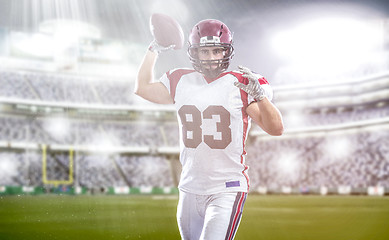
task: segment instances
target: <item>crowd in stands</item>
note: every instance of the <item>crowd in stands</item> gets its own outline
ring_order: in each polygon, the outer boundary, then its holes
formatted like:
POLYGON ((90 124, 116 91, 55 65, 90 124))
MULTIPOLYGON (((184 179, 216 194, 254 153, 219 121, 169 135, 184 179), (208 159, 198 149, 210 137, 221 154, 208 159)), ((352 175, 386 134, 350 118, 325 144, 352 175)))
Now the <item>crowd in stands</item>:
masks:
MULTIPOLYGON (((250 137, 247 146, 247 159, 252 191, 263 185, 272 188, 279 188, 283 186, 298 187, 310 187, 347 185, 358 188, 364 188, 377 185, 389 187, 389 129, 360 129, 356 131, 347 131, 339 133, 335 131, 324 134, 279 138, 250 137)), ((163 146, 174 147, 178 146, 179 125, 174 121, 161 122, 157 121, 132 121, 104 118, 100 119, 57 116, 48 114, 38 116, 0 112, 0 143, 24 143, 70 145, 109 145, 119 147, 139 147, 146 146, 154 149, 163 146)), ((131 85, 124 81, 111 82, 93 79, 84 79, 77 76, 48 73, 5 71, 0 70, 0 98, 6 98, 58 102, 116 104, 133 104, 131 85)), ((76 152, 74 156, 74 184, 90 188, 116 186, 144 186, 165 187, 174 186, 171 165, 167 157, 153 154, 144 155, 112 154, 76 152)), ((363 106, 350 107, 317 111, 295 112, 291 111, 285 112, 284 117, 286 129, 335 125, 371 120, 381 119, 389 117, 389 105, 385 103, 380 105, 370 104, 363 106), (292 120, 297 116, 298 121, 292 120)), ((0 185, 17 185, 42 186, 42 152, 38 150, 8 149, 4 146, 0 153, 0 185)), ((69 152, 61 152, 49 151, 46 160, 47 166, 46 171, 48 179, 61 180, 69 178, 69 152)))
POLYGON ((372 131, 360 131, 348 133, 330 133, 320 136, 298 137, 270 141, 258 138, 249 144, 248 149, 247 165, 249 165, 249 174, 252 181, 252 188, 256 189, 261 186, 266 186, 273 189, 281 188, 283 186, 287 186, 297 188, 311 188, 323 186, 331 187, 344 186, 350 186, 356 188, 365 188, 369 186, 382 186, 389 187, 389 129, 381 129, 372 131))
POLYGON ((162 124, 155 122, 150 122, 146 124, 142 122, 104 121, 71 119, 55 118, 39 118, 15 116, 4 116, 0 115, 0 141, 7 142, 23 142, 45 144, 82 145, 95 145, 101 143, 109 144, 113 146, 149 146, 153 147, 160 146, 176 146, 178 143, 178 127, 176 123, 162 124), (56 126, 56 121, 61 123, 56 126), (162 129, 166 126, 165 130, 162 129))
MULTIPOLYGON (((178 142, 179 128, 177 122, 173 121, 163 123, 159 122, 148 121, 147 123, 139 121, 125 121, 86 119, 81 119, 58 117, 37 118, 28 116, 0 115, 0 141, 9 142, 24 142, 46 144, 81 145, 94 145, 102 142, 117 146, 148 146, 152 147, 165 146, 177 146, 178 142)), ((358 109, 339 113, 335 112, 328 112, 312 114, 301 114, 297 123, 290 119, 288 114, 284 115, 284 122, 287 130, 297 128, 326 126, 331 125, 357 123, 361 121, 381 119, 385 117, 389 117, 389 106, 375 108, 370 108, 362 110, 358 109)), ((259 128, 253 125, 252 129, 254 131, 259 128)))
MULTIPOLYGON (((354 132, 340 135, 330 134, 319 136, 285 138, 274 140, 255 138, 248 143, 246 163, 249 167, 251 190, 255 191, 258 187, 265 186, 271 189, 278 189, 284 186, 296 188, 316 188, 322 186, 332 187, 343 186, 350 186, 354 188, 366 188, 370 186, 382 186, 389 187, 389 141, 389 129, 382 130, 354 132), (340 141, 342 141, 344 150, 339 149, 340 141)), ((125 186, 146 186, 163 187, 174 186, 169 160, 163 156, 144 155, 106 154, 76 152, 74 156, 74 168, 75 184, 90 188, 94 187, 125 186)), ((42 154, 38 151, 2 151, 0 155, 0 185, 42 185, 42 154)), ((65 180, 69 178, 69 152, 52 152, 48 151, 46 160, 47 166, 46 170, 48 179, 55 180, 65 180)))
POLYGON ((13 71, 0 70, 0 97, 6 97, 16 99, 33 100, 38 101, 57 102, 87 104, 120 104, 124 105, 133 103, 133 88, 132 84, 124 79, 103 79, 95 77, 89 77, 66 74, 61 75, 52 73, 13 71))
POLYGON ((71 167, 73 172, 74 180, 73 185, 86 187, 90 189, 98 187, 103 188, 121 186, 139 187, 143 186, 164 187, 173 187, 174 185, 168 160, 161 156, 132 156, 112 154, 100 154, 82 153, 76 152, 73 157, 73 166, 69 165, 71 161, 69 152, 59 152, 47 151, 46 159, 43 159, 41 152, 20 152, 9 151, 5 152, 0 152, 0 186, 44 186, 42 166, 44 160, 46 167, 46 179, 50 182, 49 185, 54 185, 56 181, 68 181, 71 167))

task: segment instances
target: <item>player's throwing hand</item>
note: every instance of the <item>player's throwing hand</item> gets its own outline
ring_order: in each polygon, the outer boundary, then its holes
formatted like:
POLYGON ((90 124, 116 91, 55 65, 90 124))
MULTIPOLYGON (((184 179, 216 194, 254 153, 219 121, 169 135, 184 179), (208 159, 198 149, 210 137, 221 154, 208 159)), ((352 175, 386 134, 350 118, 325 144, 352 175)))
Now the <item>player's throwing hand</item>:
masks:
POLYGON ((247 85, 244 84, 239 82, 234 82, 234 85, 239 88, 246 92, 253 97, 258 101, 260 101, 264 98, 266 97, 265 91, 264 90, 261 86, 258 80, 261 76, 252 72, 249 68, 241 66, 238 66, 239 72, 243 73, 243 77, 248 79, 249 81, 247 85))
POLYGON ((158 54, 162 52, 167 51, 174 48, 175 46, 174 44, 166 47, 159 45, 155 39, 150 43, 150 44, 148 49, 153 52, 157 53, 158 54))

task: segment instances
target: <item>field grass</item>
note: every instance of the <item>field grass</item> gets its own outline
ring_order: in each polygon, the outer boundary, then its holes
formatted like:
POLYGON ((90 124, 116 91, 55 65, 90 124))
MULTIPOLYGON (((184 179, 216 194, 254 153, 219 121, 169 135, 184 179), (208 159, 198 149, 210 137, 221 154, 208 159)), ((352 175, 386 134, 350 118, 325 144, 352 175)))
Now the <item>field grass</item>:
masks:
MULTIPOLYGON (((177 200, 175 196, 165 198, 161 196, 73 196, 39 195, 37 196, 0 196, 0 239, 91 239, 97 240, 102 239, 180 239, 175 218, 177 200)), ((241 224, 237 234, 236 239, 301 240, 389 240, 389 198, 385 197, 347 196, 266 196, 250 195, 247 200, 241 224)))

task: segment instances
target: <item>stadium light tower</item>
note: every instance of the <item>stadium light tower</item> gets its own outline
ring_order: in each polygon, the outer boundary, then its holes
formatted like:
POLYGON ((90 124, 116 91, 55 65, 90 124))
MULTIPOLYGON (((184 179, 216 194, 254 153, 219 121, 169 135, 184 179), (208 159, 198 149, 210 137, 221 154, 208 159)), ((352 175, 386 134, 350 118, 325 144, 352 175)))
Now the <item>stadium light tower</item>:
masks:
POLYGON ((78 58, 79 44, 79 40, 82 38, 92 38, 97 39, 101 38, 101 31, 96 27, 90 24, 83 22, 74 20, 64 19, 55 19, 42 22, 39 26, 39 33, 46 34, 53 37, 54 53, 54 59, 56 62, 58 68, 72 68, 76 63, 78 58))
POLYGON ((272 40, 272 44, 276 53, 287 61, 290 70, 297 74, 299 73, 312 78, 319 75, 325 75, 336 76, 348 71, 373 62, 385 61, 382 54, 376 54, 382 51, 383 43, 383 33, 382 26, 375 21, 363 21, 349 17, 323 17, 307 21, 283 31, 276 33, 272 40))
POLYGON ((39 26, 39 32, 49 34, 56 36, 61 37, 61 41, 65 43, 76 40, 81 37, 101 38, 101 32, 99 28, 90 24, 80 21, 73 20, 67 19, 52 19, 54 20, 49 20, 42 22, 39 26))
POLYGON ((356 55, 364 55, 382 45, 383 36, 380 28, 368 23, 346 18, 324 18, 304 23, 290 30, 278 33, 274 39, 274 45, 279 53, 286 57, 306 61, 306 57, 318 59, 322 58, 323 61, 334 60, 334 53, 350 60, 356 55))
POLYGON ((27 54, 28 54, 39 57, 51 57, 53 54, 54 49, 54 45, 51 37, 44 34, 39 33, 35 33, 28 37, 25 36, 27 35, 14 33, 13 35, 14 39, 13 45, 15 49, 19 50, 27 54))

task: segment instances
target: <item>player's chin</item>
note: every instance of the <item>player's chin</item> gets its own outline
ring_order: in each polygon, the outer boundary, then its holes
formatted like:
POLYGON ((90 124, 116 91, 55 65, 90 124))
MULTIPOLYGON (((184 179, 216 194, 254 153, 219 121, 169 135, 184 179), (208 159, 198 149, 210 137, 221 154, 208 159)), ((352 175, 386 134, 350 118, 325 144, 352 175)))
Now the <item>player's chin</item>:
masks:
POLYGON ((203 69, 203 72, 202 72, 205 77, 213 79, 218 77, 220 74, 220 72, 215 70, 208 69, 207 71, 207 69, 203 69))
POLYGON ((203 68, 206 70, 211 71, 216 70, 219 66, 219 64, 211 64, 207 65, 203 68))

